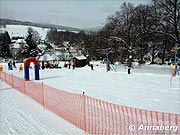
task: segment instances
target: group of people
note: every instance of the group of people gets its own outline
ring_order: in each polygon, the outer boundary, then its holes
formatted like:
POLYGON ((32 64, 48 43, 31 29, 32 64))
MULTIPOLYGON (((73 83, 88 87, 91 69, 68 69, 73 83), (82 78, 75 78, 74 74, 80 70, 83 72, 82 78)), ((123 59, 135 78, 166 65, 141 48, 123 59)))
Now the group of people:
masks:
POLYGON ((41 66, 42 69, 49 68, 59 68, 59 62, 58 61, 50 62, 48 62, 50 61, 46 62, 46 65, 44 61, 42 61, 41 66))
POLYGON ((15 61, 11 62, 13 61, 9 61, 8 64, 8 70, 13 70, 13 68, 17 68, 16 65, 15 61))

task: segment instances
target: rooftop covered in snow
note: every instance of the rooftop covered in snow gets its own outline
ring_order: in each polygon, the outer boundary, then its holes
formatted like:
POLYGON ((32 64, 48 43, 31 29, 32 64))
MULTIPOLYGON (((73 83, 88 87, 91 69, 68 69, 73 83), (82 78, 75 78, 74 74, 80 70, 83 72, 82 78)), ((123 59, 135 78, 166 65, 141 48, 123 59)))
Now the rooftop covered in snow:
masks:
POLYGON ((79 56, 75 56, 74 58, 78 59, 79 60, 83 60, 88 59, 83 55, 79 56))

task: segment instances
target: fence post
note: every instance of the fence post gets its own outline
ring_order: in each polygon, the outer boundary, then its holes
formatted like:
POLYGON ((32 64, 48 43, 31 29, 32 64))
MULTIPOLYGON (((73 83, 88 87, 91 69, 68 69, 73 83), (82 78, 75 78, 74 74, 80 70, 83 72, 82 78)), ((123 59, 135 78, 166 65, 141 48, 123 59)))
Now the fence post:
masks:
POLYGON ((41 86, 42 92, 42 99, 43 111, 44 109, 44 92, 43 81, 42 84, 42 88, 41 86))
POLYGON ((26 99, 26 85, 25 84, 26 80, 24 78, 24 93, 26 99))
POLYGON ((3 81, 1 75, 2 77, 1 73, 2 75, 2 71, 0 71, 0 89, 1 87, 1 82, 3 81))
POLYGON ((12 73, 12 88, 14 88, 14 75, 12 73))
POLYGON ((5 79, 4 82, 6 82, 6 73, 4 72, 5 79))
POLYGON ((84 91, 83 93, 83 102, 84 116, 84 131, 85 135, 86 135, 86 96, 84 91))
POLYGON ((0 77, 1 83, 3 80, 2 73, 5 71, 0 71, 0 77))

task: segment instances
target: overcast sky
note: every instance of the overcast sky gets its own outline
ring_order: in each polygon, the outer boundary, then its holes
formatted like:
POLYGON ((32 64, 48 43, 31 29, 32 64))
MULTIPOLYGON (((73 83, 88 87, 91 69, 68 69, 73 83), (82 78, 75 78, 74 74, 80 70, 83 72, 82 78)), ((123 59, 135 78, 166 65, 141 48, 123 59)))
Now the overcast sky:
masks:
POLYGON ((106 22, 106 18, 110 15, 112 15, 118 10, 120 6, 124 1, 133 3, 134 5, 143 4, 147 3, 148 0, 0 0, 0 17, 3 18, 13 19, 43 23, 48 23, 67 26, 79 28, 89 28, 101 26, 106 22))

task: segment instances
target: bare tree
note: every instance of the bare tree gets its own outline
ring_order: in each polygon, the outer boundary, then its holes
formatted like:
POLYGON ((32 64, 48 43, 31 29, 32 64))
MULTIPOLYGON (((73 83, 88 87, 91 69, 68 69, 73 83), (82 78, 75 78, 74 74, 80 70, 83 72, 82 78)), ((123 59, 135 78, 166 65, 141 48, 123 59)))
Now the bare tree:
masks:
POLYGON ((136 54, 140 59, 140 63, 144 63, 144 59, 143 61, 144 56, 148 53, 150 39, 152 35, 151 29, 153 29, 153 27, 156 22, 156 16, 155 18, 154 13, 151 6, 147 5, 139 5, 135 8, 134 19, 135 19, 134 23, 136 24, 135 27, 136 31, 136 35, 140 36, 140 37, 137 48, 136 49, 136 54))
POLYGON ((152 4, 158 13, 160 19, 158 24, 157 31, 158 32, 162 34, 164 34, 169 37, 176 42, 180 44, 180 0, 152 0, 152 4))
POLYGON ((131 58, 134 52, 135 47, 136 49, 136 44, 139 39, 140 39, 140 35, 136 35, 135 30, 136 32, 134 18, 134 13, 135 9, 133 5, 129 3, 123 3, 122 7, 121 5, 119 12, 118 10, 115 15, 110 17, 109 20, 109 25, 107 26, 111 26, 110 36, 109 36, 108 40, 111 46, 114 46, 115 49, 119 51, 119 53, 123 54, 122 58, 120 59, 123 60, 128 59, 129 62, 128 63, 131 68, 131 58))

